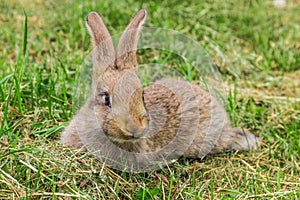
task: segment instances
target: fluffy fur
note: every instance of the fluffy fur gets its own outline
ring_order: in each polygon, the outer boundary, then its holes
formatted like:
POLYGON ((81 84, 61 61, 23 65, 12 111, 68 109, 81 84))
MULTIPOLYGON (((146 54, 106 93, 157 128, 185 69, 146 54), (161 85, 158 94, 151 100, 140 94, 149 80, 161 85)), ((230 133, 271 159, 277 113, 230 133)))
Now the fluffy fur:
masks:
POLYGON ((88 29, 92 37, 93 51, 93 77, 92 88, 94 93, 61 134, 61 143, 79 148, 85 145, 93 145, 93 149, 102 148, 103 135, 107 136, 115 145, 130 152, 142 153, 151 152, 159 152, 164 149, 171 156, 202 157, 210 153, 216 153, 228 150, 248 150, 255 149, 258 144, 257 139, 251 132, 236 128, 231 128, 225 110, 212 95, 197 86, 184 81, 167 79, 159 81, 143 89, 136 71, 138 65, 136 55, 136 51, 139 31, 146 17, 146 10, 140 10, 131 21, 120 38, 116 55, 111 38, 103 22, 97 13, 91 12, 86 19, 88 29))

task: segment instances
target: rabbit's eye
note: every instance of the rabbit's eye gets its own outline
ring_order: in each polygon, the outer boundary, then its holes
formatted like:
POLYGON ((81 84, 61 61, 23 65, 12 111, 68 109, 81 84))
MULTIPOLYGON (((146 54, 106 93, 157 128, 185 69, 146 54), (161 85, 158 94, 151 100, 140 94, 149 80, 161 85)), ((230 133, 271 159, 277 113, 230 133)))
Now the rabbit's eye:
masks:
POLYGON ((120 68, 116 65, 114 65, 113 67, 113 71, 114 69, 115 71, 119 69, 120 68))
POLYGON ((142 100, 144 103, 144 90, 142 93, 142 100))
POLYGON ((105 92, 105 97, 104 98, 105 102, 105 106, 110 107, 111 107, 110 102, 110 98, 108 92, 105 92))
POLYGON ((108 107, 111 107, 110 101, 110 97, 108 92, 103 92, 99 94, 104 102, 104 105, 108 107))
POLYGON ((114 61, 114 66, 111 68, 116 71, 116 70, 120 69, 119 68, 117 64, 117 60, 114 61))

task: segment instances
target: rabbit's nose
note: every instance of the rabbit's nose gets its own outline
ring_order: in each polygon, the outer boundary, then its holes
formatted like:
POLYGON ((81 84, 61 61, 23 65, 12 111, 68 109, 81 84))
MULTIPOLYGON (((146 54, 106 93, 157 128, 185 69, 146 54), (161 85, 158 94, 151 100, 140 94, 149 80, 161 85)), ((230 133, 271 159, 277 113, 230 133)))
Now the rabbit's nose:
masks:
POLYGON ((129 126, 131 127, 127 127, 125 130, 126 132, 130 134, 133 138, 139 138, 143 135, 144 131, 144 129, 140 127, 136 126, 129 126))

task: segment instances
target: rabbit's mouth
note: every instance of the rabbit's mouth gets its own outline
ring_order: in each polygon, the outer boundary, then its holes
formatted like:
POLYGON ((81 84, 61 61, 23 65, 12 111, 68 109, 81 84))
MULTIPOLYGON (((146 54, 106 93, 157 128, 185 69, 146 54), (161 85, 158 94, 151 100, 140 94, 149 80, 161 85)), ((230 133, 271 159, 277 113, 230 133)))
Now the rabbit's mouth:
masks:
POLYGON ((126 142, 133 142, 138 140, 143 136, 145 131, 146 131, 146 127, 140 126, 137 125, 128 121, 121 123, 123 121, 117 121, 114 119, 110 118, 109 120, 105 121, 104 122, 101 126, 105 135, 107 135, 110 140, 113 141, 121 143, 126 142))
POLYGON ((109 136, 109 138, 113 141, 120 143, 133 142, 134 142, 138 141, 140 137, 137 137, 132 134, 123 131, 121 136, 120 134, 118 137, 109 136))
POLYGON ((128 140, 133 141, 134 141, 142 137, 143 136, 143 132, 145 131, 138 129, 134 129, 130 130, 126 128, 122 129, 121 127, 121 130, 123 134, 124 138, 126 138, 127 142, 128 140))

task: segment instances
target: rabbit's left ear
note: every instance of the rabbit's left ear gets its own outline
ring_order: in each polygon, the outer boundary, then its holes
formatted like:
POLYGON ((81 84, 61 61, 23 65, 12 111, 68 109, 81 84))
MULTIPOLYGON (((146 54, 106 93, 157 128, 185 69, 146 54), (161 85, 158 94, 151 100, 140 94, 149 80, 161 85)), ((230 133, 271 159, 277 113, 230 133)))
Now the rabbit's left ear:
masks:
POLYGON ((140 10, 130 22, 123 33, 119 41, 117 49, 117 66, 122 69, 131 69, 137 67, 138 63, 137 62, 136 54, 138 39, 138 35, 142 25, 144 22, 146 18, 146 10, 142 9, 143 10, 140 10))
MULTIPOLYGON (((101 44, 101 43, 111 39, 111 37, 107 29, 99 15, 95 12, 90 12, 86 17, 86 24, 91 36, 92 36, 92 40, 93 46, 94 48, 101 44)), ((113 46, 109 46, 105 47, 108 48, 113 51, 113 46)), ((112 40, 109 44, 108 42, 107 44, 112 45, 112 40)))
POLYGON ((96 87, 97 81, 99 77, 108 66, 114 65, 115 55, 114 47, 113 44, 112 39, 107 29, 99 15, 95 12, 91 12, 87 15, 86 20, 86 24, 90 34, 92 37, 93 50, 92 54, 93 58, 93 75, 92 86, 93 90, 96 87))

